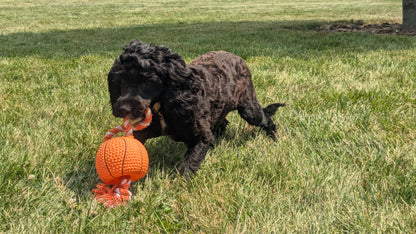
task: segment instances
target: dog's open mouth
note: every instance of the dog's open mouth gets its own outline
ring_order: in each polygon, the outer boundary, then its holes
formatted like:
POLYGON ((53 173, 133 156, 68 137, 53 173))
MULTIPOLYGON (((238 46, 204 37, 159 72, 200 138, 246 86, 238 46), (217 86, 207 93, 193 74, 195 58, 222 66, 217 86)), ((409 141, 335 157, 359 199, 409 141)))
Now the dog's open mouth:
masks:
POLYGON ((130 123, 134 124, 140 122, 144 119, 144 114, 140 113, 143 112, 137 109, 139 108, 134 108, 133 104, 131 103, 126 103, 122 105, 121 105, 119 109, 120 109, 120 112, 122 112, 121 116, 128 119, 130 123))
POLYGON ((133 125, 134 125, 138 123, 143 121, 145 119, 142 117, 138 117, 140 118, 133 119, 129 117, 128 116, 129 122, 133 125))
POLYGON ((141 108, 134 108, 129 111, 124 112, 124 117, 126 117, 129 121, 131 124, 135 124, 141 122, 145 119, 146 115, 146 111, 147 107, 143 108, 145 109, 141 108))
POLYGON ((140 122, 144 120, 146 116, 146 111, 148 107, 148 102, 150 105, 150 101, 145 101, 142 99, 134 98, 130 97, 128 98, 120 98, 116 103, 113 108, 113 114, 117 117, 126 118, 133 124, 140 122))

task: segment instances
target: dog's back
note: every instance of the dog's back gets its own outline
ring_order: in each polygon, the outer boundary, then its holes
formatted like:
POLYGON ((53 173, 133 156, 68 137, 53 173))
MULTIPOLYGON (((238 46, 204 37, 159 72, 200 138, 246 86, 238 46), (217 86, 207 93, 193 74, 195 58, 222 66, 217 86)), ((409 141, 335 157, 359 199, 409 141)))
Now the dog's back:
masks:
POLYGON ((205 87, 210 88, 214 94, 218 101, 225 102, 222 104, 227 105, 228 112, 236 109, 241 98, 243 98, 247 95, 255 95, 254 88, 251 77, 251 73, 245 62, 241 57, 225 51, 212 51, 200 56, 191 62, 188 67, 192 69, 194 74, 193 79, 204 79, 205 87))

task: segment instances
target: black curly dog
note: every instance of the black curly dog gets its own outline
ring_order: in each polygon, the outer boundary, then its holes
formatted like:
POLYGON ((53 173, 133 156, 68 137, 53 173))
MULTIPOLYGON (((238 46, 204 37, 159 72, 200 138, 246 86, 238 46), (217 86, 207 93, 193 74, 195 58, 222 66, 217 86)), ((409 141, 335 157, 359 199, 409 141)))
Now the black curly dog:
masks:
POLYGON ((127 117, 132 120, 143 120, 146 108, 152 107, 153 119, 151 125, 142 131, 135 131, 133 136, 144 144, 146 139, 166 135, 177 141, 183 142, 187 145, 187 150, 184 160, 178 168, 178 172, 188 178, 197 171, 207 152, 214 144, 215 135, 224 131, 228 122, 225 118, 229 112, 236 110, 249 124, 258 126, 265 130, 268 136, 275 139, 276 135, 276 127, 271 118, 278 108, 285 105, 281 103, 272 104, 263 109, 257 100, 249 69, 243 59, 233 54, 223 51, 209 52, 199 57, 187 65, 180 55, 163 46, 148 45, 138 40, 134 40, 124 47, 124 51, 114 63, 108 75, 108 82, 113 115, 117 117, 127 117))

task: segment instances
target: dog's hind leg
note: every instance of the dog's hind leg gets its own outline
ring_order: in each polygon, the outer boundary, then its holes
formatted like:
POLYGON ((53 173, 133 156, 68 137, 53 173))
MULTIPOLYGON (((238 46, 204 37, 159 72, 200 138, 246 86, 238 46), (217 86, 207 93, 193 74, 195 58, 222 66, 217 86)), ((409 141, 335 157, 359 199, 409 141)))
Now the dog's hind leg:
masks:
POLYGON ((285 105, 285 104, 278 103, 272 104, 263 109, 257 101, 254 101, 249 103, 241 104, 237 107, 239 115, 244 119, 251 125, 259 126, 266 131, 267 135, 274 139, 276 138, 276 127, 274 123, 270 117, 276 112, 278 108, 285 105))

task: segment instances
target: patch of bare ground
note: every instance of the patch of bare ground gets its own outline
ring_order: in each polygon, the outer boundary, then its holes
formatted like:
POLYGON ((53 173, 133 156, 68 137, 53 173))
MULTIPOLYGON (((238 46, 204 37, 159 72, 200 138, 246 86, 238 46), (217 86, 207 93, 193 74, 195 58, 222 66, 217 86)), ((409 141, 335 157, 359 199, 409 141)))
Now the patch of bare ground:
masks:
POLYGON ((390 24, 392 23, 370 24, 366 24, 361 21, 352 21, 348 23, 343 23, 329 24, 321 25, 315 28, 316 31, 329 32, 327 33, 338 32, 362 32, 374 34, 393 35, 404 35, 415 36, 416 32, 407 31, 402 28, 402 24, 396 23, 390 24))

